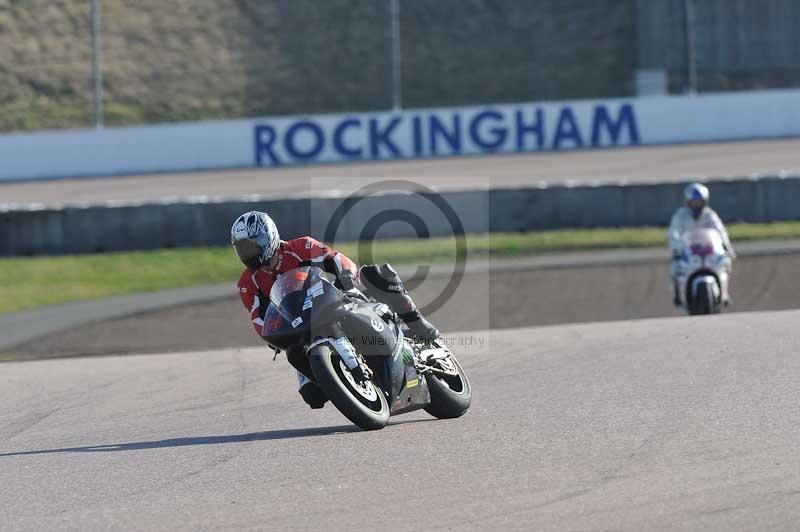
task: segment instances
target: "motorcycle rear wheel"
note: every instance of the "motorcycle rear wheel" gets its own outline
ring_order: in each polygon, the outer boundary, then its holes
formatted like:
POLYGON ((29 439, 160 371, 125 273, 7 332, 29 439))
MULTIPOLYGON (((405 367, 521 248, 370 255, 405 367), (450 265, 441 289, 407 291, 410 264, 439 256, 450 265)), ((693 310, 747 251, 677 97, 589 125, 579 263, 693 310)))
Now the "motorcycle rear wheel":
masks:
POLYGON ((390 411, 384 392, 370 380, 361 387, 356 383, 338 353, 327 344, 321 344, 312 348, 308 355, 310 364, 317 383, 338 410, 357 426, 365 430, 375 430, 383 428, 388 423, 390 411))
POLYGON ((471 405, 471 385, 462 367, 456 358, 451 354, 449 358, 456 375, 444 375, 433 373, 427 373, 425 377, 427 381, 431 398, 430 404, 423 409, 431 415, 440 419, 447 419, 456 418, 464 415, 471 405))

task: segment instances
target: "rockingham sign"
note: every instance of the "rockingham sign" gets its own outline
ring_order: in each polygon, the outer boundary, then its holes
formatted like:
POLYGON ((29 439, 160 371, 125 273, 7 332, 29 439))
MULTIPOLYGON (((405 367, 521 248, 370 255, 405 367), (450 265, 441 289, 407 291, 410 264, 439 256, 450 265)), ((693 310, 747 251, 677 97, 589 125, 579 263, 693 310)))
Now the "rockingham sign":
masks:
POLYGON ((33 179, 215 169, 380 160, 397 160, 429 157, 561 150, 795 136, 800 136, 800 89, 685 96, 514 104, 345 114, 244 119, 74 131, 56 131, 0 135, 0 180, 33 179))
POLYGON ((257 124, 254 128, 255 165, 260 166, 320 162, 372 160, 464 155, 469 154, 519 152, 576 148, 633 145, 640 144, 640 134, 634 104, 630 102, 584 103, 568 105, 516 105, 392 113, 275 120, 257 124))

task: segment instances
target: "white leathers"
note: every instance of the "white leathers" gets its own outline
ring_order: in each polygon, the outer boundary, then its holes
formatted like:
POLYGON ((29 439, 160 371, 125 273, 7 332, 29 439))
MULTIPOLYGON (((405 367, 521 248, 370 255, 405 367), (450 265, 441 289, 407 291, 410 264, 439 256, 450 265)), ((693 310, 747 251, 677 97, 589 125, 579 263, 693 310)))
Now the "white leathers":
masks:
POLYGON ((708 207, 704 207, 697 218, 694 217, 691 209, 686 206, 682 206, 673 214, 667 234, 670 248, 673 253, 682 249, 683 244, 681 238, 686 232, 695 229, 716 229, 721 235, 726 251, 732 256, 734 256, 733 249, 726 229, 720 218, 714 210, 708 207))
MULTIPOLYGON (((695 219, 692 209, 687 206, 682 206, 673 215, 667 234, 669 245, 673 255, 670 271, 670 283, 673 293, 673 298, 676 305, 680 305, 678 281, 679 266, 678 257, 683 249, 682 236, 689 231, 696 229, 715 229, 720 233, 724 247, 730 258, 735 258, 735 254, 726 229, 720 218, 714 210, 706 206, 703 207, 699 215, 695 219)), ((730 300, 726 282, 723 288, 723 299, 727 304, 730 300)), ((730 260, 727 269, 727 274, 731 273, 730 260)))

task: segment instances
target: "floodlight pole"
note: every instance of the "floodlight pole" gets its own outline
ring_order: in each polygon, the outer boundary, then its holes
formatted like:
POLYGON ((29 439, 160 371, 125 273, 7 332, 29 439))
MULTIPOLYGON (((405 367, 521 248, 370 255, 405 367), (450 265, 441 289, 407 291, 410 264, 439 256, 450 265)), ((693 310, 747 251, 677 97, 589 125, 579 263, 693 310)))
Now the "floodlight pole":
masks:
POLYGON ((696 94, 698 90, 696 48, 694 28, 694 21, 695 17, 694 10, 694 0, 684 0, 686 19, 686 26, 685 31, 686 35, 687 63, 689 90, 690 94, 696 94))
POLYGON ((391 43, 390 48, 391 84, 390 90, 391 94, 392 108, 397 111, 402 107, 401 70, 401 49, 399 19, 399 0, 389 0, 390 4, 390 21, 391 43))
POLYGON ((102 81, 101 58, 101 41, 100 26, 101 24, 99 0, 91 0, 91 20, 92 42, 92 70, 93 92, 93 104, 95 128, 99 129, 103 127, 103 104, 102 81))

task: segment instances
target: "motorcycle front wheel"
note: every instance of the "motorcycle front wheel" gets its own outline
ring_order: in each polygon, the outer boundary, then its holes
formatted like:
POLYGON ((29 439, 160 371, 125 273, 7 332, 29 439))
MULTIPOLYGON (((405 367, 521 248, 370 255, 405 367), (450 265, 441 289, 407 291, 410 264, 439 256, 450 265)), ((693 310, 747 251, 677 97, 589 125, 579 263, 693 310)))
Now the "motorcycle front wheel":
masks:
POLYGON ((715 303, 714 285, 707 283, 701 283, 695 295, 695 299, 690 308, 690 314, 695 315, 706 315, 719 313, 719 305, 715 303))
POLYGON ((383 428, 388 422, 390 411, 384 392, 374 382, 370 381, 360 384, 356 382, 349 370, 337 352, 329 345, 323 343, 312 348, 308 355, 310 364, 317 383, 338 410, 357 426, 365 430, 375 430, 383 428))

